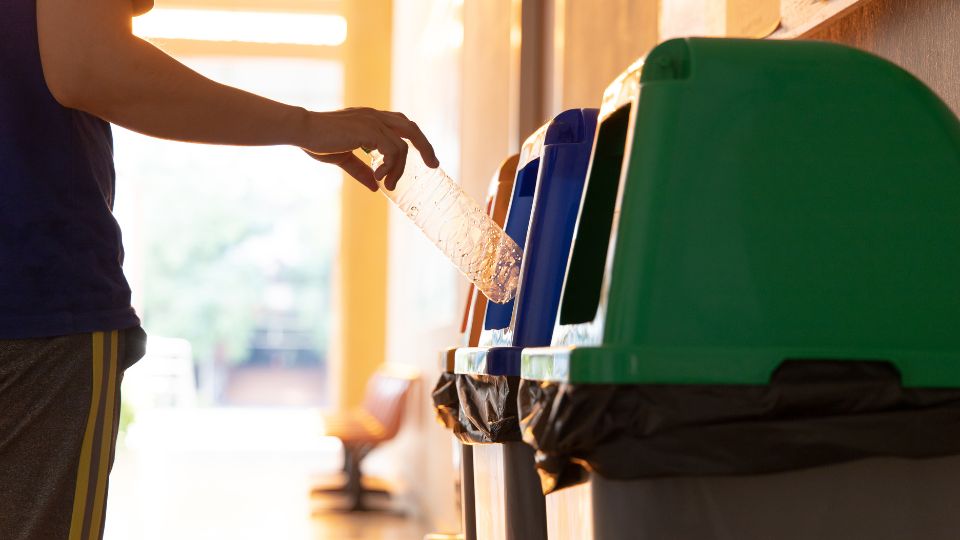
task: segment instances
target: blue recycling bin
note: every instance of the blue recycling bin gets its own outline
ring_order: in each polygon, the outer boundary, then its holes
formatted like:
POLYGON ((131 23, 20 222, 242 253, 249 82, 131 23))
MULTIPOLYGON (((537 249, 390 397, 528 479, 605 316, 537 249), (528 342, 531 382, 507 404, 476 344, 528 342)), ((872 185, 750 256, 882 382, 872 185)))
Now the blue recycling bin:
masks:
POLYGON ((457 349, 455 360, 461 419, 467 433, 460 438, 473 446, 477 534, 479 538, 537 540, 546 538, 546 520, 543 496, 534 464, 533 450, 520 438, 516 400, 520 371, 520 353, 524 347, 549 344, 559 303, 568 254, 580 203, 596 125, 597 109, 573 109, 562 113, 539 129, 525 141, 521 152, 505 230, 524 250, 518 293, 514 300, 506 304, 488 304, 479 346, 457 349))

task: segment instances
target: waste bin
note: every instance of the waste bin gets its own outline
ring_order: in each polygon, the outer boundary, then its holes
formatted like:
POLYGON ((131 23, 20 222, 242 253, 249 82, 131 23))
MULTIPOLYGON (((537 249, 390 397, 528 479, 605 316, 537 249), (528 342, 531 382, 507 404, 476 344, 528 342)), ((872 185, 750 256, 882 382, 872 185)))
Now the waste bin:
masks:
POLYGON ((478 537, 486 539, 546 539, 544 502, 533 460, 533 450, 521 441, 516 404, 520 370, 519 355, 523 345, 548 344, 552 333, 567 257, 582 193, 582 188, 596 124, 597 109, 573 109, 560 114, 528 138, 523 145, 505 231, 525 249, 519 287, 515 301, 502 305, 488 304, 480 347, 462 348, 456 352, 457 391, 460 398, 461 439, 473 446, 477 526, 478 537))
POLYGON ((960 122, 932 92, 905 71, 868 53, 829 43, 692 39, 664 42, 647 55, 629 117, 622 178, 608 211, 612 225, 604 228, 587 219, 598 163, 594 156, 551 347, 523 350, 520 404, 524 439, 534 447, 544 491, 552 492, 588 481, 577 493, 591 499, 577 538, 952 538, 960 522, 951 502, 959 496, 960 400, 960 279, 960 122))
MULTIPOLYGON (((456 347, 451 347, 440 352, 440 375, 432 393, 432 397, 438 420, 449 429, 456 431, 459 427, 459 401, 455 384, 454 365, 456 347)), ((459 499, 458 503, 461 520, 461 526, 465 540, 477 540, 474 506, 474 483, 472 449, 455 438, 453 443, 459 455, 459 499)), ((490 181, 486 202, 487 210, 496 224, 502 227, 505 221, 516 172, 519 155, 513 155, 505 160, 497 169, 490 181)), ((476 346, 479 341, 488 300, 471 284, 469 291, 460 330, 465 346, 476 346)))
MULTIPOLYGON (((616 197, 623 167, 627 136, 639 88, 639 80, 643 63, 641 59, 629 67, 605 89, 598 115, 595 141, 593 146, 573 240, 578 245, 577 268, 567 268, 567 281, 571 273, 582 291, 590 290, 599 295, 604 262, 607 256, 608 238, 614 222, 616 197), (593 262, 594 269, 583 264, 593 262)), ((551 540, 558 538, 577 540, 588 537, 592 521, 588 517, 592 508, 588 486, 574 486, 561 490, 548 489, 545 498, 548 534, 551 540)), ((599 343, 601 339, 590 337, 599 334, 601 316, 579 324, 557 325, 551 336, 553 343, 599 343)), ((555 321, 557 314, 555 309, 545 321, 555 321)))

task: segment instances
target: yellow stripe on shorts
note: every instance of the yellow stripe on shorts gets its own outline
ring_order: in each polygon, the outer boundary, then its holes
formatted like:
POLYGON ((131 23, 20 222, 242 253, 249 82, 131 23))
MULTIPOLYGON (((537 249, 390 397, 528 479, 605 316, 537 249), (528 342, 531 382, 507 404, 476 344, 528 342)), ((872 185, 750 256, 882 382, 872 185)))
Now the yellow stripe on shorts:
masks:
POLYGON ((112 449, 116 391, 118 344, 118 331, 111 331, 110 335, 108 384, 106 390, 105 411, 101 424, 101 449, 99 459, 96 490, 91 517, 92 521, 89 528, 91 538, 98 537, 103 524, 104 508, 109 470, 109 459, 112 449))
POLYGON ((119 331, 107 332, 96 332, 92 334, 92 387, 90 404, 78 466, 69 540, 98 540, 101 534, 103 510, 105 502, 109 459, 112 450, 113 418, 116 413, 115 409, 117 378, 117 364, 119 331))

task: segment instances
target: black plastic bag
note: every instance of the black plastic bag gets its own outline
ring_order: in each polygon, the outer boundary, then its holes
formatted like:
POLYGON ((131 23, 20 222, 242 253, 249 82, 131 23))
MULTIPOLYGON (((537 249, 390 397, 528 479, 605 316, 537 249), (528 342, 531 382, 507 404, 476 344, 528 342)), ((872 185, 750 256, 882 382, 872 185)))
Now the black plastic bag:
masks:
POLYGON ((442 372, 431 394, 433 401, 438 421, 452 431, 459 421, 459 398, 457 394, 456 383, 456 377, 453 373, 442 372))
POLYGON ((758 386, 676 385, 578 385, 523 381, 519 394, 524 440, 537 449, 537 464, 545 493, 585 481, 587 469, 610 479, 631 479, 672 476, 746 475, 785 471, 880 456, 919 458, 960 454, 960 389, 902 389, 898 371, 886 362, 825 361, 792 361, 780 366, 769 385, 758 386))
POLYGON ((501 443, 521 440, 517 400, 519 383, 519 377, 507 376, 472 375, 456 375, 456 385, 460 405, 458 422, 454 429, 455 435, 463 442, 468 444, 501 443))

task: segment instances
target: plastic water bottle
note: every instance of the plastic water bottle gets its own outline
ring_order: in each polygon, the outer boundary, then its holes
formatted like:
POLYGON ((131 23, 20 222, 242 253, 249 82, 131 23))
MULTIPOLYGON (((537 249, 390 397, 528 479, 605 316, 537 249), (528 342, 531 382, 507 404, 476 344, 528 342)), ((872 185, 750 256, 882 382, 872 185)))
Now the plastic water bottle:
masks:
MULTIPOLYGON (((405 169, 394 190, 389 192, 380 180, 380 191, 396 204, 476 287, 490 300, 497 303, 506 303, 514 297, 518 284, 522 252, 514 240, 510 238, 474 200, 470 197, 440 168, 432 169, 426 166, 417 150, 408 142, 408 151, 405 169)), ((383 156, 375 150, 369 153, 374 171, 383 163, 383 156)))

